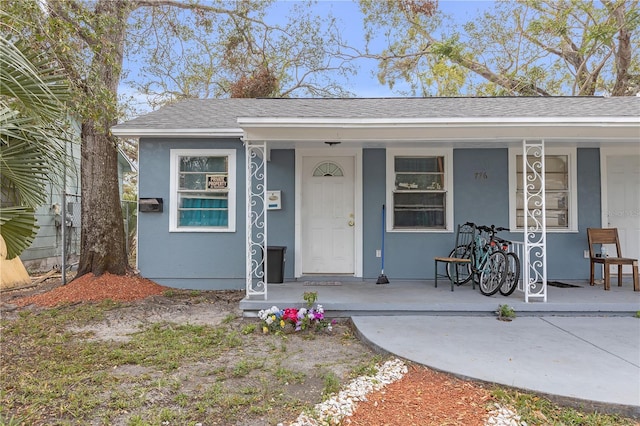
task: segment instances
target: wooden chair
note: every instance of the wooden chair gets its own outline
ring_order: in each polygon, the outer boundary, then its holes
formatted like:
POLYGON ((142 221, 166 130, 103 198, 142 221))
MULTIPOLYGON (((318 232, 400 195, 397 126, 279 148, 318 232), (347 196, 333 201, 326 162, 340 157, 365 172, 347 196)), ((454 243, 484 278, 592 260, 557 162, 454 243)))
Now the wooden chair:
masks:
MULTIPOLYGON (((471 260, 468 248, 471 244, 475 235, 475 226, 468 223, 466 224, 457 226, 456 241, 453 249, 448 257, 435 257, 435 286, 437 289, 438 278, 448 278, 451 283, 451 291, 454 291, 454 283, 458 285, 468 282, 471 278, 471 260), (438 263, 446 263, 446 274, 438 273, 438 263), (460 277, 460 271, 466 274, 464 277, 460 277), (453 265, 453 270, 449 269, 453 265)), ((475 289, 475 282, 473 286, 475 289)))
POLYGON ((590 259, 590 285, 594 286, 594 268, 596 263, 604 265, 604 290, 610 290, 610 265, 618 265, 618 286, 622 286, 622 269, 623 265, 632 265, 634 291, 640 291, 640 287, 638 275, 638 259, 626 258, 622 257, 618 235, 617 228, 588 228, 587 231, 590 259), (611 255, 602 258, 600 249, 602 245, 615 245, 616 249, 615 257, 611 255), (598 249, 594 251, 594 245, 598 249))

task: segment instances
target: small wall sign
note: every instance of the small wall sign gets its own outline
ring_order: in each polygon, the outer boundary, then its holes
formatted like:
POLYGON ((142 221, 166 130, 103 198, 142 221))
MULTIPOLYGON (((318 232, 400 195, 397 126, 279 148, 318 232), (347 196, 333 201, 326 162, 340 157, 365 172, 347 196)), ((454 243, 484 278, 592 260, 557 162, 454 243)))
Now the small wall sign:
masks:
POLYGON ((281 190, 267 190, 266 197, 266 204, 268 210, 279 210, 282 208, 281 199, 281 190))
POLYGON ((217 175, 208 174, 206 177, 206 190, 226 189, 227 187, 228 179, 226 175, 217 175))

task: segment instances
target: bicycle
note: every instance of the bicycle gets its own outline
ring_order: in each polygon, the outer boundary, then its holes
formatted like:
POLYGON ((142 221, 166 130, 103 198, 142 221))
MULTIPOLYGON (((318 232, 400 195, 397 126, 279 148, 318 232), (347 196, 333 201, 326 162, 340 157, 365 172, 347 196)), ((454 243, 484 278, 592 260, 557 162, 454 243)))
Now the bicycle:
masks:
POLYGON ((468 264, 455 264, 454 267, 458 268, 457 273, 453 273, 449 270, 450 264, 447 268, 447 274, 452 281, 457 285, 464 284, 473 278, 474 286, 477 281, 480 291, 483 295, 490 296, 498 292, 505 280, 507 275, 507 256, 499 247, 494 238, 498 228, 483 226, 478 226, 471 222, 467 222, 465 225, 472 226, 476 232, 470 244, 458 246, 452 250, 450 257, 468 258, 472 261, 468 264), (483 231, 487 236, 482 235, 483 231), (458 279, 451 279, 456 276, 458 279))
POLYGON ((507 257, 495 241, 495 234, 497 230, 492 224, 492 227, 482 226, 477 227, 479 231, 483 232, 488 235, 482 236, 479 232, 475 245, 471 265, 473 272, 473 277, 478 280, 480 292, 486 296, 490 296, 498 292, 506 278, 507 272, 507 257))
MULTIPOLYGON (((456 246, 450 253, 448 257, 452 258, 467 259, 471 259, 471 254, 476 233, 477 232, 475 223, 467 222, 458 231, 465 234, 465 241, 467 240, 470 242, 456 246)), ((472 277, 470 263, 448 263, 446 266, 446 274, 448 279, 456 285, 459 286, 465 284, 470 281, 472 277), (454 270, 451 268, 457 268, 454 270)), ((475 282, 473 287, 475 290, 475 282)))
MULTIPOLYGON (((517 254, 511 251, 510 249, 512 242, 495 236, 495 239, 501 249, 506 254, 508 268, 506 277, 504 282, 499 289, 500 294, 504 296, 509 296, 515 291, 520 277, 520 260, 517 254)), ((507 228, 502 230, 508 230, 507 228)))

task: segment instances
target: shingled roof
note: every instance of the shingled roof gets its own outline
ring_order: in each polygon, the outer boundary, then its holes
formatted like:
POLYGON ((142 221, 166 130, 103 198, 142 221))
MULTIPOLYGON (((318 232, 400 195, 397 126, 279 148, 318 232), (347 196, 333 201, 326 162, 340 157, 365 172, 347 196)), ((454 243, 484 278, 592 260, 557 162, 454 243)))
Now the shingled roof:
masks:
POLYGON ((382 98, 306 99, 292 98, 228 99, 193 99, 177 102, 114 127, 114 133, 125 133, 134 129, 155 129, 159 130, 180 129, 217 129, 240 130, 237 118, 344 119, 454 119, 503 118, 507 119, 528 118, 632 118, 640 117, 640 97, 466 97, 446 98, 434 97, 430 98, 382 98))

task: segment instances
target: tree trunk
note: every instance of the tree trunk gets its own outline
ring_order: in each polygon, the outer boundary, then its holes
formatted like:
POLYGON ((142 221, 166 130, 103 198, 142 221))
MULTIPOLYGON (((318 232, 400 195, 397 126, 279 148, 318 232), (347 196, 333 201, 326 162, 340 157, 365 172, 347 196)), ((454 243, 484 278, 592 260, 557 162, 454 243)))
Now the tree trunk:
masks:
POLYGON ((97 130, 93 122, 85 122, 82 127, 82 143, 81 152, 82 156, 81 179, 82 195, 81 210, 82 214, 81 237, 81 251, 77 277, 89 273, 100 275, 106 272, 119 275, 125 274, 128 269, 128 265, 125 241, 123 217, 120 202, 118 178, 118 153, 115 143, 108 138, 104 133, 97 130))
POLYGON ((104 106, 105 110, 99 113, 100 121, 86 117, 82 125, 81 172, 82 201, 81 248, 77 277, 89 273, 100 275, 106 272, 123 276, 129 270, 123 218, 120 202, 118 175, 118 153, 116 140, 110 133, 110 127, 116 124, 117 92, 120 79, 127 19, 132 4, 127 0, 98 0, 95 9, 96 18, 94 26, 100 44, 92 60, 86 87, 86 96, 91 97, 107 98, 106 104, 98 102, 95 107, 104 106))

